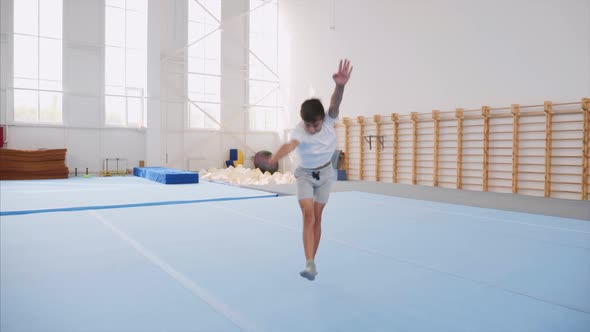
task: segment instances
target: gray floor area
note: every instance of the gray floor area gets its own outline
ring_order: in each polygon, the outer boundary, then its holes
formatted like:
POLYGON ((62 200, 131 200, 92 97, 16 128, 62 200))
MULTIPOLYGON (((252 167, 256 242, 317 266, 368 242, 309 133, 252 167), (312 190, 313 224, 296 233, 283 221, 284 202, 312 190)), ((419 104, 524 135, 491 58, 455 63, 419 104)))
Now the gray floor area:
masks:
MULTIPOLYGON (((578 219, 590 221, 590 201, 572 200, 537 197, 532 196, 450 189, 446 188, 375 182, 371 181, 339 181, 334 184, 332 192, 358 191, 377 194, 455 204, 477 207, 498 209, 510 211, 578 219)), ((280 185, 248 186, 249 188, 267 191, 284 195, 296 195, 296 184, 280 185)))

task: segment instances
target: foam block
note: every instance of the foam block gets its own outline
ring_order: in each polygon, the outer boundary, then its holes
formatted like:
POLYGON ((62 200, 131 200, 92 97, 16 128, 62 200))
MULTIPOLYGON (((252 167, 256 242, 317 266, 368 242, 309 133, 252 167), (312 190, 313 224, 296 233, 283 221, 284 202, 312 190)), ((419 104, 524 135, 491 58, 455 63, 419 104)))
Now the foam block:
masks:
POLYGON ((243 165, 244 163, 244 157, 243 152, 239 149, 230 149, 230 154, 229 152, 230 157, 228 161, 226 161, 226 165, 227 167, 232 166, 236 167, 239 165, 243 165))
POLYGON ((199 181, 198 173, 167 168, 157 167, 134 167, 133 172, 134 176, 142 177, 147 179, 165 184, 175 184, 198 183, 199 181))
POLYGON ((230 160, 234 161, 237 160, 238 160, 238 149, 230 149, 230 160))
POLYGON ((234 166, 241 165, 243 165, 244 161, 244 156, 242 151, 240 150, 238 150, 238 157, 234 162, 234 166))

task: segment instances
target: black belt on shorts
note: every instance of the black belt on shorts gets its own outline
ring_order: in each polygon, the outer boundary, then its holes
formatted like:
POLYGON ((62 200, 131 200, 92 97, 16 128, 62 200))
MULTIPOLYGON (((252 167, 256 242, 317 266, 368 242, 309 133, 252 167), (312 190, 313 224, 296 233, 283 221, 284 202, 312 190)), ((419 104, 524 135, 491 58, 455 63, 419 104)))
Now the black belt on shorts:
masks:
POLYGON ((312 168, 311 170, 319 170, 324 168, 330 165, 331 163, 331 161, 328 161, 327 163, 323 165, 316 168, 312 168))

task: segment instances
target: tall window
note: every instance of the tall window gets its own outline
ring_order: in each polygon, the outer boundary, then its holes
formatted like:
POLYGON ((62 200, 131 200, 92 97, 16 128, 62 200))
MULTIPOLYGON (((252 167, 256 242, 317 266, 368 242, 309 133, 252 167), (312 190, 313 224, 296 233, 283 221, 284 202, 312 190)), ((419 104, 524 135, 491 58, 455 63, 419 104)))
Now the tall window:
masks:
POLYGON ((278 0, 250 0, 249 55, 249 128, 255 130, 265 130, 276 131, 278 127, 278 114, 282 111, 280 97, 280 88, 278 74, 278 0))
POLYGON ((146 112, 145 102, 147 86, 147 26, 148 0, 106 0, 105 15, 105 123, 108 125, 128 127, 136 127, 145 126, 146 112))
POLYGON ((14 2, 14 32, 13 41, 14 61, 13 76, 14 118, 15 122, 36 123, 63 123, 62 110, 62 49, 63 5, 62 0, 19 0, 14 2))
POLYGON ((220 113, 221 56, 221 37, 220 32, 221 0, 188 0, 188 6, 188 82, 187 86, 188 92, 189 128, 219 129, 220 113))

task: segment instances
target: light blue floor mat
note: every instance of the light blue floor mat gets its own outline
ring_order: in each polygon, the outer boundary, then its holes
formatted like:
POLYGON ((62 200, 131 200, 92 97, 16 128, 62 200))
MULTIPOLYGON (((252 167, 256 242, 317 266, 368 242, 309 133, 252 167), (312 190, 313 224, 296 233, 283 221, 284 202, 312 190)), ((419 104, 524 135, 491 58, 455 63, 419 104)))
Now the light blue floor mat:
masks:
POLYGON ((241 199, 246 198, 276 197, 277 194, 205 181, 195 184, 163 184, 143 178, 131 176, 119 177, 86 178, 78 177, 60 180, 1 181, 0 182, 0 214, 4 215, 58 211, 69 209, 85 210, 95 208, 105 208, 126 207, 144 205, 158 205, 188 203, 202 201, 241 199))
POLYGON ((576 220, 461 206, 355 192, 332 193, 324 214, 322 241, 316 258, 319 274, 313 283, 302 278, 298 274, 304 265, 301 237, 301 215, 295 196, 112 209, 0 216, 1 265, 0 276, 0 331, 90 330, 113 331, 127 330, 234 331, 588 331, 590 327, 590 230, 588 222, 576 220))

